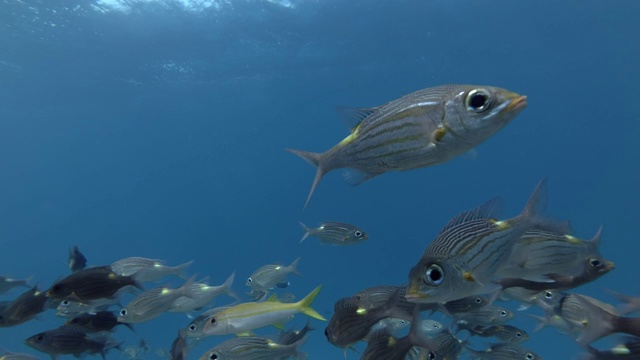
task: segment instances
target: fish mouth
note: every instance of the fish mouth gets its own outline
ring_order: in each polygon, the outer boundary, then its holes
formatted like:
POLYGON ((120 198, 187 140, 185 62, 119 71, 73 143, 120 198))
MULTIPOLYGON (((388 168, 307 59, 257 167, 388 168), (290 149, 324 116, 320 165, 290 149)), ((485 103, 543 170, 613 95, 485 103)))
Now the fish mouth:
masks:
POLYGON ((421 302, 425 300, 430 298, 431 297, 427 294, 425 294, 414 292, 411 293, 407 292, 405 296, 406 299, 410 302, 421 302))
POLYGON ((521 110, 525 107, 527 106, 527 97, 525 96, 517 96, 504 110, 508 112, 521 110))

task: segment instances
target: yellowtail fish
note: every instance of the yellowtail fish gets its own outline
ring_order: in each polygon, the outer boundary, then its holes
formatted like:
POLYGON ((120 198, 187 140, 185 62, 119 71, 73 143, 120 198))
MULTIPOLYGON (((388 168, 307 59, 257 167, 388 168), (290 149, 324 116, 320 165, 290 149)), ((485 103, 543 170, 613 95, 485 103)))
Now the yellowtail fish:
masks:
POLYGON ((274 324, 280 324, 293 315, 298 313, 302 313, 325 322, 326 319, 310 307, 322 287, 318 286, 304 298, 298 302, 292 303, 283 303, 278 301, 250 302, 239 304, 219 312, 209 318, 203 329, 203 336, 232 334, 244 332, 274 324))
POLYGON ((426 249, 418 264, 411 269, 406 296, 409 301, 429 303, 450 301, 477 294, 486 293, 497 290, 497 285, 490 282, 500 267, 510 255, 513 247, 520 237, 534 226, 544 226, 537 214, 546 205, 547 189, 547 182, 544 180, 539 183, 521 214, 511 219, 499 220, 495 219, 497 204, 496 198, 478 208, 461 214, 453 218, 442 230, 426 249))
POLYGON ((355 121, 351 134, 326 152, 318 153, 287 149, 318 168, 305 205, 308 203, 317 185, 324 175, 332 170, 340 168, 351 168, 346 174, 346 180, 355 185, 389 171, 403 171, 443 163, 479 145, 509 123, 527 104, 526 97, 501 88, 489 86, 465 85, 444 85, 417 91, 377 107, 366 109, 354 109, 350 110, 355 121))

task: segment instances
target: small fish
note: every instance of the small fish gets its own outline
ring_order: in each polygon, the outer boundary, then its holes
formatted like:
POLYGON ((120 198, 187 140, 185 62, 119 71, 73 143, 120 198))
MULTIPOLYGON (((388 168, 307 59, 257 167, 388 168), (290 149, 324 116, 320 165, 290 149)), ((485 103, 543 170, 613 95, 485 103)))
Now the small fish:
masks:
POLYGON ((467 348, 468 351, 471 352, 473 359, 482 360, 513 360, 517 359, 530 360, 541 360, 542 358, 537 354, 527 349, 517 345, 505 344, 496 344, 483 351, 477 351, 467 348))
POLYGON ((505 308, 496 306, 489 305, 473 311, 455 314, 454 317, 458 323, 487 326, 504 324, 506 322, 512 319, 514 315, 511 311, 505 308))
POLYGON ((225 293, 238 300, 237 295, 232 291, 231 286, 233 283, 235 277, 235 273, 232 273, 222 285, 216 286, 212 286, 202 283, 194 283, 190 290, 191 297, 182 296, 174 301, 171 307, 168 311, 173 312, 187 312, 200 309, 207 305, 215 298, 225 293))
POLYGON ((87 260, 76 245, 73 245, 69 250, 68 265, 70 270, 73 272, 84 269, 86 266, 87 260))
POLYGON ((100 311, 94 314, 86 313, 80 314, 69 320, 64 324, 81 327, 86 333, 92 333, 106 331, 111 331, 118 325, 124 325, 133 330, 133 328, 130 324, 119 322, 117 317, 113 312, 107 311, 100 311))
POLYGON ((0 360, 39 360, 38 358, 30 354, 10 352, 6 350, 0 350, 0 360))
POLYGON ((355 226, 350 224, 337 222, 325 222, 316 228, 310 228, 301 222, 300 223, 301 227, 304 229, 305 233, 300 241, 301 244, 307 237, 312 236, 319 238, 322 243, 333 245, 353 245, 368 239, 368 235, 363 231, 355 226))
POLYGON ((176 300, 184 296, 192 298, 192 291, 194 280, 194 276, 179 288, 173 289, 162 287, 156 288, 143 292, 135 297, 119 312, 118 321, 125 323, 138 323, 147 321, 157 317, 171 309, 176 300))
POLYGON ((173 267, 166 266, 162 260, 152 259, 140 257, 129 257, 117 261, 111 264, 111 267, 116 274, 123 276, 130 276, 135 274, 135 279, 139 282, 156 282, 161 280, 166 276, 177 276, 186 280, 188 277, 185 273, 185 269, 191 265, 195 261, 189 261, 180 265, 173 267))
POLYGON ((62 299, 67 298, 84 302, 104 298, 112 298, 122 288, 126 286, 132 286, 143 289, 136 279, 130 276, 121 276, 112 271, 111 267, 107 266, 84 269, 75 272, 54 284, 47 292, 48 297, 56 299, 62 299))
POLYGON ((434 351, 442 355, 441 359, 457 359, 458 355, 463 349, 460 341, 449 330, 445 329, 436 335, 432 338, 432 343, 435 344, 434 351))
POLYGON ((485 296, 480 295, 472 296, 450 301, 443 304, 443 306, 448 313, 454 315, 459 313, 470 312, 477 310, 489 304, 489 298, 485 296))
POLYGON ((94 314, 100 311, 105 311, 110 307, 118 304, 118 292, 113 298, 105 298, 93 300, 85 302, 76 301, 67 299, 61 300, 56 309, 56 316, 72 318, 84 313, 94 314))
POLYGON ((22 279, 13 279, 2 276, 0 276, 0 294, 2 294, 16 287, 31 287, 27 284, 31 279, 32 278, 22 279))
POLYGON ((420 321, 419 310, 419 306, 416 304, 411 323, 411 327, 408 334, 401 338, 397 338, 382 331, 373 337, 368 344, 361 357, 361 360, 404 360, 411 348, 417 346, 431 351, 427 358, 436 359, 442 358, 442 354, 435 354, 435 345, 430 338, 421 336, 418 331, 420 321))
POLYGON ((386 302, 378 306, 370 308, 362 307, 355 301, 351 297, 338 300, 334 306, 334 313, 330 320, 324 332, 325 336, 330 343, 335 346, 344 349, 345 355, 347 349, 353 345, 366 337, 372 327, 381 320, 389 317, 410 320, 411 316, 407 308, 397 306, 401 299, 405 299, 402 293, 402 288, 397 288, 392 296, 388 298, 386 302))
POLYGON ((231 307, 232 306, 224 306, 220 307, 216 307, 206 311, 195 318, 191 322, 186 328, 183 333, 185 336, 199 339, 207 336, 203 331, 205 326, 215 314, 216 314, 231 307))
POLYGON ((323 321, 327 320, 310 307, 322 287, 318 286, 303 299, 295 303, 282 303, 278 301, 252 302, 242 303, 231 307, 218 313, 211 317, 204 327, 203 331, 205 335, 220 335, 240 333, 248 331, 273 324, 279 324, 293 315, 301 313, 323 321))
POLYGON ((491 281, 500 267, 509 256, 514 245, 523 234, 535 226, 552 226, 551 222, 547 223, 540 219, 538 214, 546 205, 547 183, 544 179, 537 186, 521 214, 511 219, 495 220, 498 202, 496 198, 477 208, 460 214, 449 221, 427 248, 419 262, 410 271, 406 297, 409 301, 426 303, 445 302, 483 293, 488 293, 498 289, 498 285, 492 286, 491 281))
POLYGON ((170 352, 170 360, 187 360, 188 346, 186 338, 183 332, 183 330, 179 330, 177 336, 174 340, 170 352))
POLYGON ((95 354, 100 354, 105 360, 105 354, 108 349, 119 346, 109 338, 99 337, 92 338, 82 331, 69 327, 61 327, 56 329, 43 332, 35 335, 25 340, 25 344, 39 351, 49 354, 55 359, 56 355, 71 354, 78 356, 84 353, 95 354))
POLYGON ((299 341, 304 338, 309 331, 316 330, 310 326, 310 321, 308 318, 305 325, 302 329, 298 330, 291 329, 280 334, 279 338, 277 342, 280 344, 287 345, 293 344, 299 341))
POLYGON ((286 150, 299 156, 317 168, 315 177, 305 204, 306 207, 316 187, 324 175, 332 170, 340 168, 350 168, 346 179, 353 184, 359 184, 388 171, 403 171, 443 163, 478 146, 511 121, 527 104, 526 97, 503 89, 489 86, 463 85, 444 85, 418 91, 375 108, 352 111, 356 122, 349 136, 323 154, 290 149, 286 150))
POLYGON ((245 284, 251 288, 253 293, 260 293, 260 291, 264 291, 265 293, 269 290, 275 287, 278 283, 282 283, 289 274, 293 273, 300 275, 297 269, 297 266, 300 258, 296 258, 289 266, 285 266, 277 264, 270 264, 262 266, 253 272, 251 276, 247 280, 245 284))
POLYGON ((483 337, 495 337, 505 343, 511 343, 511 344, 524 342, 529 339, 529 335, 524 330, 508 325, 495 325, 491 326, 475 325, 471 325, 467 323, 458 323, 457 327, 459 331, 464 330, 468 331, 471 335, 483 337))
POLYGON ((46 310, 45 307, 48 299, 45 294, 37 289, 37 285, 32 288, 21 295, 8 305, 0 314, 0 327, 5 327, 14 326, 26 322, 46 310))
POLYGON ((277 343, 270 339, 264 337, 250 336, 245 337, 238 337, 227 340, 212 348, 205 352, 199 359, 202 360, 255 360, 262 359, 266 360, 271 359, 287 359, 293 356, 297 359, 306 359, 306 355, 299 352, 300 346, 306 341, 308 337, 303 338, 293 344, 286 345, 277 343))

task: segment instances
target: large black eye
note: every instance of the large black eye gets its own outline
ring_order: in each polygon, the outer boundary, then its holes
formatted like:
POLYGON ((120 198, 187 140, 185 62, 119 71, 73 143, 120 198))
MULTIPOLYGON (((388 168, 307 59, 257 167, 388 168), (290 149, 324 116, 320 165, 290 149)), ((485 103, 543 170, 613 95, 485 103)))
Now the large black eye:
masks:
POLYGON ((552 299, 553 297, 553 293, 550 291, 546 291, 544 295, 546 299, 552 299))
POLYGON ((475 298, 475 303, 478 304, 482 304, 484 300, 482 298, 478 297, 475 298))
POLYGON ((517 332, 515 333, 516 337, 521 338, 523 336, 521 332, 517 332))
POLYGON ((210 320, 210 324, 216 324, 217 320, 215 318, 211 318, 210 320))
POLYGON ((36 336, 35 340, 38 341, 42 341, 44 339, 44 335, 40 334, 36 336))
POLYGON ((508 316, 508 312, 505 310, 501 310, 500 313, 501 316, 506 317, 508 316))
POLYGON ((209 359, 215 360, 218 359, 218 355, 214 353, 211 353, 209 357, 209 359))
POLYGON ((195 331, 196 330, 196 326, 192 324, 193 325, 191 325, 187 328, 191 331, 195 331))
POLYGON ((127 311, 124 307, 123 309, 121 309, 120 314, 121 316, 125 316, 127 315, 127 311))
POLYGON ((354 233, 355 237, 359 238, 363 236, 363 233, 361 231, 357 230, 354 233))
POLYGON ((602 264, 599 260, 595 258, 591 258, 589 261, 590 265, 595 268, 597 268, 601 267, 601 263, 602 264))
POLYGON ((439 265, 435 264, 431 264, 426 268, 425 273, 425 282, 430 285, 437 286, 443 282, 444 278, 444 274, 443 270, 439 265))
POLYGON ((469 92, 465 100, 465 105, 467 110, 479 113, 485 111, 490 108, 493 101, 492 94, 488 91, 484 89, 474 89, 469 92))
POLYGON ((525 356, 526 359, 528 360, 532 360, 534 359, 534 355, 530 353, 527 353, 525 356))
POLYGON ((247 279, 247 283, 252 283, 252 278, 251 277, 247 279))
POLYGON ((436 360, 437 357, 433 351, 430 351, 427 356, 428 358, 428 360, 436 360))

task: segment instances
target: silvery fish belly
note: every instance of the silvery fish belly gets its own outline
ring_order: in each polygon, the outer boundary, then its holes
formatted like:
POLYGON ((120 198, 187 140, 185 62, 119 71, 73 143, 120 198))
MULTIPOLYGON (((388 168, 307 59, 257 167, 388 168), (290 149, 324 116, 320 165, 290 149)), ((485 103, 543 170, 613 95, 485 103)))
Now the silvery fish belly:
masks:
POLYGON ((475 147, 509 123, 527 104, 526 97, 507 90, 490 86, 462 85, 444 85, 418 91, 375 108, 352 110, 354 118, 358 120, 349 136, 324 153, 315 153, 297 150, 286 149, 318 167, 307 203, 323 175, 336 168, 351 168, 346 177, 352 184, 358 184, 385 172, 408 170, 438 164, 451 159, 475 147))

